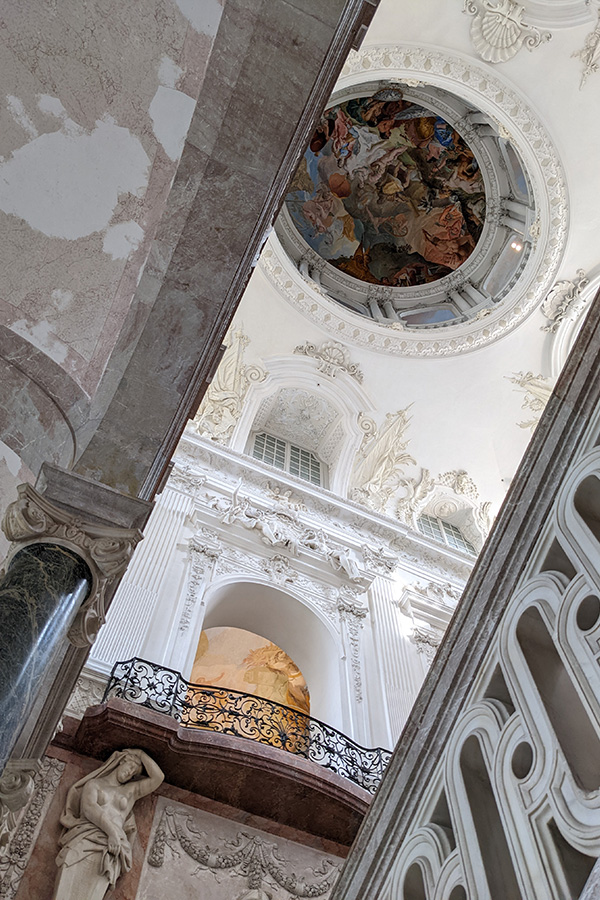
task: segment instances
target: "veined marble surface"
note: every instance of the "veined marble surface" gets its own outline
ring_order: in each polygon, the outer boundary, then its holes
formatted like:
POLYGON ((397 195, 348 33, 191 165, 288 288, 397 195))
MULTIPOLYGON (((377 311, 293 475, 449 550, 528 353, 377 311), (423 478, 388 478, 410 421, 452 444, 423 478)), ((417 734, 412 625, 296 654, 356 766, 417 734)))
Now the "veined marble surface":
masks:
POLYGON ((0 583, 0 768, 8 757, 30 704, 35 697, 59 641, 64 637, 76 611, 87 595, 91 586, 92 578, 89 568, 73 551, 55 544, 41 543, 25 547, 15 555, 0 583))

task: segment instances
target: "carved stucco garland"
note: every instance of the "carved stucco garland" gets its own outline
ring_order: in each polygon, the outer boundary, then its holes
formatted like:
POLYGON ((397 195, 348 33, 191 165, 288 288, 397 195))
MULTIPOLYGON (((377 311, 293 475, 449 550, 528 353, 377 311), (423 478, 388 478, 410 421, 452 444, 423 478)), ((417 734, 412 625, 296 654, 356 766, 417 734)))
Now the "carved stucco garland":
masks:
POLYGON ((291 263, 277 239, 272 236, 260 261, 262 269, 281 295, 310 319, 340 340, 387 354, 409 357, 440 357, 451 356, 487 345, 514 329, 540 302, 549 290, 562 257, 568 229, 568 207, 564 174, 555 149, 547 133, 529 106, 503 82, 482 65, 435 50, 406 45, 377 47, 350 54, 339 82, 339 87, 350 87, 356 77, 387 78, 393 76, 403 81, 408 70, 423 81, 450 90, 455 83, 460 94, 484 99, 487 111, 493 118, 510 120, 511 140, 520 148, 513 135, 518 134, 521 144, 528 147, 530 158, 535 159, 539 170, 533 186, 535 205, 546 217, 545 227, 539 222, 540 236, 537 242, 536 259, 521 277, 522 294, 508 306, 505 300, 479 320, 473 320, 466 326, 451 326, 443 329, 421 330, 396 329, 394 325, 384 326, 343 311, 315 285, 309 285, 291 263), (542 232, 548 236, 541 253, 542 232), (542 190, 546 196, 536 196, 542 190))
POLYGON ((208 543, 198 537, 189 539, 188 548, 188 559, 190 567, 190 571, 187 588, 179 624, 179 631, 185 633, 191 624, 193 613, 199 592, 203 583, 208 568, 213 569, 223 550, 223 546, 214 536, 213 541, 208 543))
POLYGON ((345 631, 349 645, 351 666, 356 700, 361 703, 363 698, 362 689, 362 680, 360 642, 360 632, 369 611, 358 602, 358 592, 348 587, 340 589, 337 593, 337 600, 336 604, 343 632, 345 631))
POLYGON ((177 854, 176 843, 203 869, 207 869, 213 873, 225 870, 237 870, 236 874, 244 876, 247 880, 247 885, 253 896, 262 896, 263 884, 268 887, 274 883, 284 889, 294 898, 311 898, 322 897, 330 891, 339 876, 339 869, 332 860, 325 859, 318 869, 312 870, 316 880, 310 882, 289 872, 287 861, 281 858, 276 844, 265 841, 261 837, 240 831, 234 841, 224 841, 221 849, 214 849, 198 841, 199 834, 193 830, 193 819, 177 815, 174 808, 166 807, 162 815, 149 852, 148 863, 155 868, 164 865, 166 845, 177 854))
POLYGON ((29 484, 22 484, 17 487, 18 497, 7 509, 1 526, 8 540, 13 543, 8 560, 21 548, 30 544, 51 542, 67 547, 83 558, 89 567, 93 577, 92 588, 88 597, 79 610, 68 633, 69 641, 77 647, 85 647, 93 643, 99 630, 105 619, 105 599, 107 588, 124 573, 135 547, 143 536, 139 529, 128 529, 85 522, 50 502, 29 484))
POLYGON ((582 49, 573 53, 572 57, 581 59, 583 65, 583 69, 580 84, 580 90, 583 88, 589 76, 597 72, 600 64, 600 9, 598 15, 597 22, 592 32, 587 35, 582 49))

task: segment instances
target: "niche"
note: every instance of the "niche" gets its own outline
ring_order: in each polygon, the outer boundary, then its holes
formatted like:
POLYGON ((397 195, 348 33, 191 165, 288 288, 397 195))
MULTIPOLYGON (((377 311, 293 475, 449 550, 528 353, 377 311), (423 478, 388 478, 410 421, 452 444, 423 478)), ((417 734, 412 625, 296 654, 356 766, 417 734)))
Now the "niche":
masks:
POLYGON ((413 863, 406 872, 404 883, 403 900, 427 900, 427 895, 425 889, 423 874, 421 867, 418 863, 413 863))
POLYGON ((500 897, 504 900, 523 900, 516 876, 510 852, 478 738, 473 735, 466 739, 461 751, 460 764, 467 796, 475 827, 476 834, 490 895, 495 900, 500 897))
POLYGON ((520 618, 517 628, 517 638, 551 724, 573 776, 579 785, 588 792, 600 787, 600 741, 573 683, 559 655, 552 638, 537 608, 531 606, 520 618))
POLYGON ((310 714, 310 699, 308 687, 301 671, 285 651, 267 639, 243 629, 231 627, 211 627, 201 633, 192 670, 191 680, 193 684, 220 687, 228 690, 245 692, 287 706, 306 714, 310 714))

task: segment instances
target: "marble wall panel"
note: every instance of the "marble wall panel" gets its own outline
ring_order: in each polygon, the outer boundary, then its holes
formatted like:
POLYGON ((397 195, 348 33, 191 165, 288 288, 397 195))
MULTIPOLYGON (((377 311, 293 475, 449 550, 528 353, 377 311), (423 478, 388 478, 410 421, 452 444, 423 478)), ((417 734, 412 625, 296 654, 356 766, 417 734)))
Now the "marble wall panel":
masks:
POLYGON ((222 10, 219 0, 206 0, 192 5, 181 0, 154 0, 140 5, 135 0, 82 3, 72 0, 56 5, 37 1, 13 6, 3 15, 0 69, 4 96, 0 98, 0 214, 1 282, 0 321, 69 372, 89 392, 95 388, 121 330, 170 189, 205 71, 222 10))
MULTIPOLYGON (((189 189, 195 191, 183 229, 170 236, 164 233, 161 250, 171 252, 170 262, 140 338, 108 408, 97 409, 102 422, 93 436, 85 428, 81 440, 88 445, 78 462, 78 471, 130 493, 150 498, 209 373, 264 237, 276 214, 284 190, 308 138, 314 116, 326 101, 352 42, 351 23, 360 12, 361 0, 291 3, 260 0, 227 0, 206 78, 188 136, 174 188, 175 197, 181 198, 181 186, 199 165, 203 177, 193 180, 189 189)), ((113 365, 107 379, 115 378, 113 365)), ((119 366, 127 362, 124 353, 119 366)))

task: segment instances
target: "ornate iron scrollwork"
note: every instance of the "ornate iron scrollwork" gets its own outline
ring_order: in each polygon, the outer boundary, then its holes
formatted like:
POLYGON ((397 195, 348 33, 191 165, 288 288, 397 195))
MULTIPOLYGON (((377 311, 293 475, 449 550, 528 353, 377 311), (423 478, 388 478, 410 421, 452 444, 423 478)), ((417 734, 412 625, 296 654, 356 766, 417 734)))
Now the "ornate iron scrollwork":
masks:
POLYGON ((368 749, 362 747, 334 728, 290 707, 246 693, 217 687, 187 683, 178 672, 139 658, 134 658, 114 665, 102 702, 115 697, 127 700, 173 717, 183 726, 205 729, 257 741, 303 757, 333 771, 372 793, 376 790, 391 756, 390 752, 381 748, 368 749))

